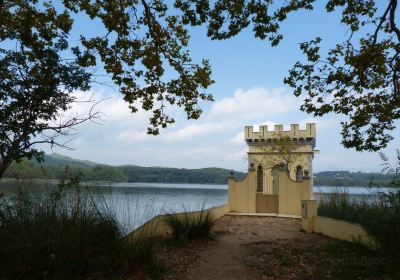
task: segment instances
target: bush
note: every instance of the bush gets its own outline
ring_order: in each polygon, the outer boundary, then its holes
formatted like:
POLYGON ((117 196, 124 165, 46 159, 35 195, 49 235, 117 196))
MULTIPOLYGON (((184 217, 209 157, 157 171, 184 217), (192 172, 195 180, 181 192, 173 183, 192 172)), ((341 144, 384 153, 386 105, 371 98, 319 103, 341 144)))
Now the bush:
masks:
POLYGON ((152 261, 155 239, 150 237, 151 231, 147 232, 148 236, 142 236, 133 240, 129 240, 124 237, 124 231, 100 196, 91 194, 79 187, 79 181, 73 181, 68 183, 62 182, 57 188, 49 191, 29 192, 21 189, 12 197, 1 197, 0 202, 0 279, 60 279, 117 278, 131 273, 142 264, 152 261))
POLYGON ((214 223, 212 217, 210 210, 204 210, 204 204, 200 211, 193 212, 185 211, 181 213, 167 213, 165 216, 165 223, 170 229, 175 239, 188 240, 199 238, 205 238, 210 237, 211 230, 214 223))
POLYGON ((380 246, 380 250, 386 254, 400 256, 400 189, 392 189, 391 191, 383 193, 379 193, 377 199, 373 201, 351 200, 348 194, 338 192, 326 195, 320 200, 318 211, 318 215, 344 220, 360 224, 372 235, 373 235, 380 246))

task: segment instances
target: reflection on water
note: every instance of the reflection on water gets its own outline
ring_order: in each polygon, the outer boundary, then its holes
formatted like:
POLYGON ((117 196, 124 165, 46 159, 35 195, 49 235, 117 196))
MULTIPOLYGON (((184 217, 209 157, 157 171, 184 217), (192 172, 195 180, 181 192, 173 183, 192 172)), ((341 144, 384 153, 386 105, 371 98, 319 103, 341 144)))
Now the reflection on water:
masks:
MULTIPOLYGON (((180 184, 142 183, 115 183, 111 184, 101 183, 84 183, 84 186, 91 190, 94 195, 101 198, 127 230, 134 228, 155 216, 167 212, 180 212, 184 210, 198 210, 203 207, 208 208, 215 206, 222 205, 227 203, 227 185, 180 184)), ((337 188, 325 186, 321 187, 314 187, 315 199, 321 198, 321 193, 328 193, 338 191, 342 192, 345 191, 350 194, 352 198, 357 199, 366 198, 370 196, 375 196, 373 190, 363 187, 349 187, 337 188)), ((53 182, 25 182, 24 186, 30 189, 37 189, 45 184, 47 188, 54 186, 53 182)), ((0 185, 2 191, 7 195, 15 192, 15 182, 2 182, 0 185)))

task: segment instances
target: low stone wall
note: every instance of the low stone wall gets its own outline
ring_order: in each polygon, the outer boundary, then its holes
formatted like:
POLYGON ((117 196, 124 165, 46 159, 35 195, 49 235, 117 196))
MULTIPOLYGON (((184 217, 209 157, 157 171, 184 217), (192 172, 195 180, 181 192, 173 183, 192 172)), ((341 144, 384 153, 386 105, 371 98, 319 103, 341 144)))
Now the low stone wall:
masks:
POLYGON ((317 202, 314 200, 302 200, 302 229, 308 232, 320 233, 327 236, 337 239, 352 242, 359 242, 369 247, 375 248, 377 245, 374 239, 361 225, 337 219, 319 216, 317 214, 317 202))
MULTIPOLYGON (((169 235, 170 231, 167 225, 164 223, 165 215, 156 216, 127 235, 128 238, 133 238, 138 235, 149 233, 156 235, 163 236, 169 235)), ((227 214, 230 210, 228 205, 223 205, 206 209, 211 212, 211 215, 214 221, 215 220, 227 214)), ((196 215, 200 213, 200 211, 189 212, 190 215, 196 215)), ((179 215, 183 215, 183 214, 187 215, 189 213, 176 213, 179 215)))
POLYGON ((319 233, 337 239, 352 242, 359 242, 369 247, 376 247, 376 242, 362 226, 358 224, 326 217, 318 216, 314 216, 314 232, 319 233))

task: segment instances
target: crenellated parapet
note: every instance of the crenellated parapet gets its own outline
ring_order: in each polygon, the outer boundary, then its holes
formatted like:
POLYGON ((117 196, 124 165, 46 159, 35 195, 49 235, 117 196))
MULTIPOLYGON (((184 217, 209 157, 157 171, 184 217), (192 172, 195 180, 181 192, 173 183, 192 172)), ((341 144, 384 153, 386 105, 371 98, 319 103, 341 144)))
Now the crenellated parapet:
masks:
POLYGON ((306 129, 302 130, 299 128, 299 124, 291 124, 291 129, 287 131, 283 130, 283 125, 275 125, 273 130, 269 130, 267 125, 263 125, 259 127, 259 131, 254 131, 252 126, 245 126, 245 130, 244 134, 246 143, 250 145, 254 144, 269 143, 273 143, 277 139, 287 136, 291 138, 292 140, 301 144, 311 144, 315 147, 316 131, 315 123, 306 123, 306 129))

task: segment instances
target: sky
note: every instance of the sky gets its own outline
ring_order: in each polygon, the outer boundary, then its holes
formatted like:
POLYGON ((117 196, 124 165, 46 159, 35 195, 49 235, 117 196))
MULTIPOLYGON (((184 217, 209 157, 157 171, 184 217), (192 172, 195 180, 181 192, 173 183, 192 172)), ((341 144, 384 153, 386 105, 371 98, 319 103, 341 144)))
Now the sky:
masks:
MULTIPOLYGON (((319 118, 315 118, 300 111, 301 98, 296 98, 290 89, 283 84, 283 79, 296 61, 302 59, 298 43, 320 36, 324 47, 340 42, 348 35, 346 27, 341 23, 337 13, 327 15, 320 6, 312 12, 300 12, 292 15, 282 26, 283 40, 279 46, 272 48, 267 41, 255 39, 250 29, 232 39, 224 41, 212 41, 207 38, 204 28, 194 28, 190 30, 191 39, 189 47, 194 62, 200 62, 203 57, 209 59, 212 67, 215 84, 207 91, 214 95, 215 102, 201 103, 204 113, 199 120, 187 120, 182 109, 169 108, 177 122, 157 136, 146 135, 149 114, 141 111, 133 115, 117 90, 108 87, 95 85, 90 92, 75 92, 76 97, 83 100, 92 95, 97 100, 108 98, 95 107, 103 114, 101 124, 87 123, 80 126, 69 145, 73 150, 43 148, 48 153, 54 152, 80 159, 85 159, 112 165, 132 164, 144 166, 160 166, 186 168, 219 167, 243 171, 247 169, 246 153, 247 149, 243 136, 244 125, 254 125, 257 131, 259 125, 266 125, 283 124, 285 129, 289 129, 291 123, 300 123, 300 129, 305 129, 306 122, 315 122, 317 129, 317 148, 322 152, 314 158, 314 171, 339 170, 377 172, 381 170, 379 153, 358 152, 342 148, 340 120, 345 120, 345 116, 329 115, 319 118)), ((384 151, 389 157, 394 157, 400 134, 398 129, 393 133, 395 138, 384 151)), ((96 32, 96 25, 83 24, 74 30, 73 36, 77 37, 79 32, 89 34, 96 32)), ((74 106, 73 111, 84 112, 88 109, 86 103, 74 106)))

